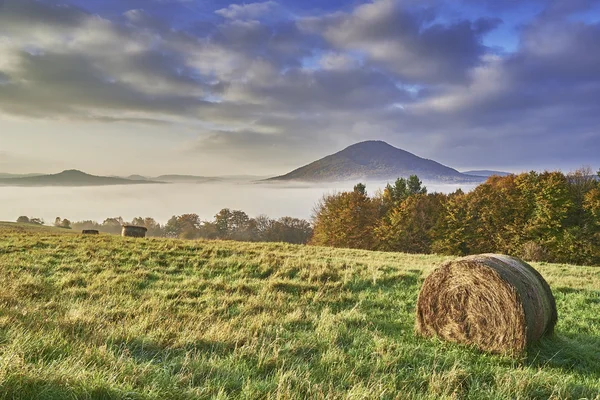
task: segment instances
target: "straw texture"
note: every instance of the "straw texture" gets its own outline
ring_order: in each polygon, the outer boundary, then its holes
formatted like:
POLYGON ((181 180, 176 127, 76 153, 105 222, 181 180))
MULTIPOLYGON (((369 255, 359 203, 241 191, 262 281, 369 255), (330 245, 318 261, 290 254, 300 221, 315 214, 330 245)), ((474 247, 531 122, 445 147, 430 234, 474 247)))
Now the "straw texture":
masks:
POLYGON ((524 352, 528 345, 540 339, 543 335, 552 333, 557 320, 557 312, 554 298, 546 281, 533 267, 519 259, 509 256, 494 254, 484 254, 467 257, 446 263, 437 269, 425 280, 417 301, 416 331, 423 336, 437 336, 445 340, 472 345, 489 352, 515 355, 524 352))

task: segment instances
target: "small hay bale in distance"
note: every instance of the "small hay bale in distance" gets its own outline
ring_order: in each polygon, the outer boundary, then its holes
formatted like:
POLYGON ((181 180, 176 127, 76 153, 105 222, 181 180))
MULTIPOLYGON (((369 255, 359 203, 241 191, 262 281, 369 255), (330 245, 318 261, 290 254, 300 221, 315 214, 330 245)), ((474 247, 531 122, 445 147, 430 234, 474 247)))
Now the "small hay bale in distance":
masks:
POLYGON ((126 225, 122 227, 122 236, 124 237, 145 238, 148 229, 146 227, 138 226, 126 225))
POLYGON ((99 235, 99 231, 97 230, 83 230, 82 233, 84 235, 99 235))
POLYGON ((539 272, 520 259, 504 255, 492 254, 470 256, 445 263, 430 274, 426 279, 418 296, 416 326, 417 333, 427 337, 436 336, 444 340, 471 345, 488 352, 515 356, 524 352, 529 345, 540 339, 543 335, 552 333, 557 321, 557 313, 555 301, 549 286, 539 272))

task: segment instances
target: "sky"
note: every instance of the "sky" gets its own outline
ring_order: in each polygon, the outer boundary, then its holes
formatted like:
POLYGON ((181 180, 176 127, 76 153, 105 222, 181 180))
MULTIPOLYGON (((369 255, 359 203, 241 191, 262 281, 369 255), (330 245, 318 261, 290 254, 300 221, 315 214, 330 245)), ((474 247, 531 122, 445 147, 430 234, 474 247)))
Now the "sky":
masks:
POLYGON ((572 170, 584 165, 600 168, 600 3, 596 0, 327 0, 288 0, 236 3, 219 0, 0 0, 0 173, 53 172, 74 168, 101 175, 157 175, 171 173, 206 175, 278 175, 364 140, 379 140, 458 169, 493 169, 513 172, 550 169, 572 170))

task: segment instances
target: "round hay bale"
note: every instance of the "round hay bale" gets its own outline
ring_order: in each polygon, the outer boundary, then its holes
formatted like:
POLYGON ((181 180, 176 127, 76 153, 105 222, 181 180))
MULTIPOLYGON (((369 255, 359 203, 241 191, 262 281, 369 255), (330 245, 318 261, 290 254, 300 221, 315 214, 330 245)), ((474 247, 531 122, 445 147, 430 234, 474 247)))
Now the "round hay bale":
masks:
POLYGON ((557 321, 557 313, 555 301, 549 286, 542 276, 530 265, 519 259, 505 255, 491 254, 471 256, 448 262, 435 270, 426 278, 418 297, 417 308, 416 331, 423 336, 436 336, 449 341, 473 345, 482 350, 496 353, 514 355, 521 353, 532 343, 538 340, 545 334, 551 334, 557 321))
POLYGON ((97 230, 84 230, 83 229, 82 234, 87 235, 99 235, 99 231, 97 230))
POLYGON ((145 227, 137 226, 126 225, 122 227, 122 236, 124 237, 145 238, 147 230, 149 230, 145 227))

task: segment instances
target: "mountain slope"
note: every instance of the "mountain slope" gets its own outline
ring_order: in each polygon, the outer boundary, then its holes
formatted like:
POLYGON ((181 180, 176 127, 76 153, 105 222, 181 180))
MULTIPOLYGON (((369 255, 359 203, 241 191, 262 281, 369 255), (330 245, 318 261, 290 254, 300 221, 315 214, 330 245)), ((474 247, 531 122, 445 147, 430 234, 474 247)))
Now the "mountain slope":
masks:
POLYGON ((130 185, 141 184, 158 183, 160 182, 143 181, 139 181, 120 178, 95 176, 76 170, 68 170, 57 174, 17 178, 10 178, 0 179, 0 186, 23 186, 27 187, 36 186, 99 186, 122 185, 130 185))
POLYGON ((421 179, 440 181, 467 182, 479 182, 483 178, 464 175, 456 170, 431 160, 422 158, 401 149, 396 148, 382 141, 365 141, 348 147, 340 152, 328 156, 293 171, 288 174, 269 179, 283 181, 291 180, 315 182, 342 181, 363 179, 370 180, 393 180, 399 177, 406 177, 417 174, 421 179))

